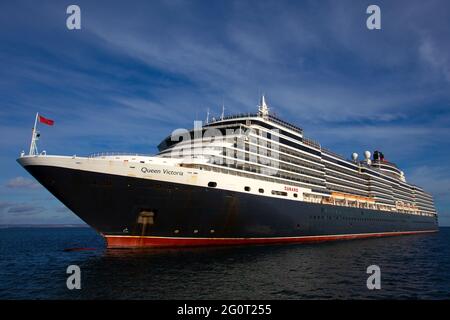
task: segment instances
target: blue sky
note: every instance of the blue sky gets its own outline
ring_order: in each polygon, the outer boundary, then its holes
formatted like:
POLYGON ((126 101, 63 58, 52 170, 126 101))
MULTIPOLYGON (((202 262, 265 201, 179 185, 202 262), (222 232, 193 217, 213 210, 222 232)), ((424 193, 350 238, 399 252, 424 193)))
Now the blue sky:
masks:
POLYGON ((222 100, 228 113, 255 111, 260 94, 266 93, 269 103, 276 114, 304 128, 305 135, 346 156, 355 151, 362 155, 364 150, 382 150, 389 161, 396 162, 405 172, 408 180, 423 187, 434 195, 442 225, 450 225, 450 28, 448 1, 198 1, 19 1, 0 2, 0 223, 80 223, 79 219, 32 179, 15 161, 21 150, 27 150, 36 111, 56 121, 55 127, 41 127, 40 149, 52 154, 81 155, 102 151, 129 151, 155 154, 157 144, 175 128, 191 128, 194 119, 205 119, 206 108, 220 115, 222 100), (371 4, 380 5, 382 17, 382 30, 369 31, 366 27, 366 8, 371 4), (82 30, 69 31, 66 27, 66 9, 72 3, 81 7, 82 30))

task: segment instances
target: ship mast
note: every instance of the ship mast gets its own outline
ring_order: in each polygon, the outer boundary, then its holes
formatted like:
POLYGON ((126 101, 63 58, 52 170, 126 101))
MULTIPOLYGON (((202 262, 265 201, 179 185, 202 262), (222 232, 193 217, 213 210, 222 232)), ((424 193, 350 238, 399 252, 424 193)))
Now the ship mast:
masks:
POLYGON ((208 107, 207 111, 206 122, 206 124, 209 124, 209 119, 210 111, 208 107))
POLYGON ((38 151, 36 141, 37 141, 39 136, 38 134, 37 127, 38 113, 37 111, 35 121, 32 132, 32 137, 30 145, 29 154, 30 155, 34 155, 38 154, 38 151))
POLYGON ((265 95, 262 95, 261 101, 259 106, 259 115, 262 117, 266 119, 269 115, 269 108, 267 104, 265 99, 265 95))

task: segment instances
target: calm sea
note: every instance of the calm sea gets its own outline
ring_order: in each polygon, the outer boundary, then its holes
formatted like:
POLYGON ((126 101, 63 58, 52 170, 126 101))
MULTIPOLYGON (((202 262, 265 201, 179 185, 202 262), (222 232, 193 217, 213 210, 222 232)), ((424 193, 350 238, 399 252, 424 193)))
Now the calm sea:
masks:
POLYGON ((156 250, 106 250, 102 238, 89 228, 9 228, 0 230, 0 299, 359 299, 450 299, 450 228, 441 228, 440 233, 375 239, 343 241, 309 245, 294 245, 156 250), (66 286, 66 268, 70 265, 78 265, 81 270, 81 290, 68 290, 66 286), (366 268, 371 265, 378 265, 381 270, 381 290, 368 290, 366 284, 367 277, 366 268), (92 248, 85 251, 65 251, 66 248, 92 248))

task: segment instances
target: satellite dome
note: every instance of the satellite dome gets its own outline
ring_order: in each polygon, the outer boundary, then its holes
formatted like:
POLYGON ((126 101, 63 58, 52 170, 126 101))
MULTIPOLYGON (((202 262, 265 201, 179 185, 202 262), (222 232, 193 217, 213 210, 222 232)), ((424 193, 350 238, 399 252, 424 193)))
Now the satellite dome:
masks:
POLYGON ((371 155, 370 151, 365 151, 364 155, 365 153, 365 158, 368 159, 370 159, 371 155))
POLYGON ((353 161, 356 161, 358 157, 358 154, 354 152, 353 154, 352 152, 352 157, 353 161))

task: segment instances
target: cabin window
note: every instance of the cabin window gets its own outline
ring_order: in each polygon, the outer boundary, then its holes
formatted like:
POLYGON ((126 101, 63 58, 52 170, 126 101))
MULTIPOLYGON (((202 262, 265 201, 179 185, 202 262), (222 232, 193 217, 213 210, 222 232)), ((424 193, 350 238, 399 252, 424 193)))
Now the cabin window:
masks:
POLYGON ((245 188, 245 191, 249 191, 252 189, 248 186, 245 186, 244 190, 245 188))
POLYGON ((208 185, 208 187, 216 187, 217 185, 217 183, 215 182, 209 182, 208 185))
POLYGON ((299 194, 295 193, 293 194, 296 199, 298 196, 298 195, 299 194))
POLYGON ((272 194, 274 195, 278 195, 287 196, 287 192, 281 191, 272 190, 272 194))
POLYGON ((264 193, 264 189, 260 188, 259 191, 259 193, 264 193))

